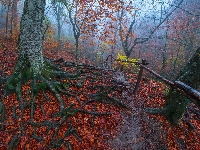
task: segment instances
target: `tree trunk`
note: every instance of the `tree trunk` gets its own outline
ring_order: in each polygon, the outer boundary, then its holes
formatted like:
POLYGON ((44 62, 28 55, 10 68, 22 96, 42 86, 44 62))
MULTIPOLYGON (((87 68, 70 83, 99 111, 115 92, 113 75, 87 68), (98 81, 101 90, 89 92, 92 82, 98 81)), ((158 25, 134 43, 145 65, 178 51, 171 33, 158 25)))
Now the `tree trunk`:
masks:
POLYGON ((61 21, 63 12, 63 7, 60 5, 63 3, 59 3, 55 1, 53 1, 52 4, 54 8, 55 13, 57 22, 57 30, 58 28, 57 35, 57 39, 59 43, 59 45, 57 49, 59 51, 60 51, 62 46, 61 37, 61 33, 62 25, 61 21))
MULTIPOLYGON (((154 108, 156 109, 150 108, 146 109, 146 112, 153 114, 157 114, 165 116, 168 121, 173 124, 178 124, 179 119, 181 119, 184 113, 187 106, 190 102, 190 101, 173 88, 171 88, 166 98, 166 102, 165 103, 164 108, 154 108)), ((198 88, 200 84, 200 48, 198 48, 193 56, 185 66, 180 72, 177 77, 176 80, 180 81, 186 84, 195 89, 199 89, 198 88)))
MULTIPOLYGON (((59 44, 58 49, 58 51, 60 51, 62 46, 61 39, 61 24, 60 15, 59 17, 60 13, 57 17, 58 19, 57 18, 58 26, 58 38, 57 36, 59 44)), ((61 9, 60 6, 59 8, 61 9)))
POLYGON ((18 0, 12 0, 12 9, 11 24, 11 28, 10 32, 11 36, 13 35, 13 31, 16 30, 17 22, 18 18, 17 20, 18 16, 17 11, 17 6, 18 0))
POLYGON ((11 0, 9 0, 7 8, 6 19, 6 25, 5 30, 6 38, 8 38, 8 32, 9 28, 8 30, 9 26, 9 22, 8 24, 9 20, 9 14, 11 2, 11 0))
POLYGON ((56 66, 49 61, 48 60, 44 60, 42 52, 43 38, 43 25, 45 5, 45 0, 25 0, 24 5, 23 14, 21 19, 20 28, 20 34, 18 44, 18 60, 16 65, 14 71, 11 76, 9 76, 6 82, 5 87, 4 96, 8 95, 12 93, 16 92, 18 100, 23 104, 22 95, 22 85, 31 80, 31 84, 30 84, 32 96, 31 101, 31 119, 34 115, 36 97, 39 91, 43 90, 50 89, 55 96, 58 100, 60 104, 60 111, 62 112, 65 106, 64 102, 60 96, 57 89, 58 89, 62 86, 62 82, 58 82, 57 79, 66 78, 68 74, 66 73, 60 68, 56 66), (56 80, 54 83, 54 79, 56 80))
POLYGON ((23 14, 21 19, 20 30, 18 53, 19 54, 18 59, 18 63, 20 63, 20 67, 25 62, 30 63, 31 71, 34 75, 36 75, 40 73, 42 68, 43 68, 43 56, 42 52, 43 38, 43 24, 44 16, 45 4, 45 0, 25 0, 24 5, 23 14))
POLYGON ((79 40, 79 36, 75 36, 76 45, 75 43, 76 47, 76 53, 75 51, 76 55, 75 53, 76 59, 76 63, 78 63, 79 57, 79 42, 78 44, 79 40))

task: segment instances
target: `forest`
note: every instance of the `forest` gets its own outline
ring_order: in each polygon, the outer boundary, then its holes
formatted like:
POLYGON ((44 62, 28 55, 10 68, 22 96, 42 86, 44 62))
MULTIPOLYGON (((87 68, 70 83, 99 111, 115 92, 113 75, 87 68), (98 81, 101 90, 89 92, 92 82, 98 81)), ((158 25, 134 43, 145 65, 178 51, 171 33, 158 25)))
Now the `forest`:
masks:
POLYGON ((194 0, 70 0, 0 0, 0 137, 0 150, 35 150, 50 150, 145 150, 200 150, 200 41, 200 0, 194 0))

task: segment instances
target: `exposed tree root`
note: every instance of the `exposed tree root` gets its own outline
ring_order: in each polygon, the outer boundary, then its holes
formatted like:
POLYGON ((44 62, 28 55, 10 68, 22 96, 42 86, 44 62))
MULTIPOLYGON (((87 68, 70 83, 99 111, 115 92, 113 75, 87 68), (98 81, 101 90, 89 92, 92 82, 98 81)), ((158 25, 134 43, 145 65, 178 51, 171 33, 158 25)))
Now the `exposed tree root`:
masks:
POLYGON ((5 108, 4 103, 0 101, 0 107, 1 121, 0 122, 4 122, 5 120, 5 110, 6 112, 5 108))
POLYGON ((186 118, 185 116, 183 120, 186 122, 187 126, 188 124, 189 129, 193 130, 196 134, 198 136, 200 136, 200 134, 197 130, 195 126, 189 121, 191 117, 190 113, 187 107, 186 112, 186 118))
MULTIPOLYGON (((39 74, 35 74, 33 73, 29 64, 23 64, 19 60, 12 75, 9 76, 6 82, 4 90, 4 97, 16 92, 17 99, 19 103, 20 115, 16 113, 16 106, 14 105, 12 109, 12 118, 16 120, 16 119, 23 118, 24 113, 27 108, 31 109, 30 110, 30 118, 34 120, 35 109, 36 111, 36 105, 38 105, 45 117, 46 113, 43 107, 43 103, 51 101, 50 97, 47 96, 46 92, 48 91, 52 92, 59 103, 59 111, 54 115, 52 114, 53 118, 60 117, 62 118, 61 121, 50 121, 38 122, 32 121, 26 122, 33 127, 33 131, 32 138, 40 142, 43 140, 43 137, 37 135, 36 128, 43 126, 47 128, 46 134, 51 130, 55 131, 49 144, 44 147, 52 149, 52 148, 61 147, 63 144, 70 149, 72 149, 72 147, 65 137, 72 135, 76 137, 79 142, 81 139, 76 132, 76 128, 72 126, 72 116, 77 113, 87 114, 92 115, 93 123, 96 116, 111 115, 111 112, 98 112, 95 106, 95 103, 103 103, 110 104, 122 107, 129 109, 119 98, 111 96, 113 91, 117 91, 116 82, 111 78, 111 85, 107 86, 107 80, 113 76, 106 71, 102 77, 102 73, 99 73, 98 69, 94 67, 85 65, 76 65, 72 63, 69 63, 57 61, 52 61, 58 63, 62 63, 60 66, 71 68, 75 68, 75 73, 67 73, 60 67, 56 64, 54 64, 49 60, 45 58, 44 66, 39 74), (88 101, 82 102, 79 97, 80 93, 84 93, 84 91, 86 80, 90 80, 90 85, 93 85, 92 82, 97 82, 94 80, 98 80, 105 85, 96 86, 96 85, 88 87, 88 90, 93 90, 98 92, 91 94, 86 94, 88 101), (62 94, 68 97, 74 97, 80 105, 80 108, 74 108, 75 105, 73 103, 67 106, 66 105, 60 94, 62 94), (57 136, 60 131, 60 127, 65 123, 68 127, 65 132, 64 137, 58 139, 57 136), (45 98, 39 104, 36 104, 36 98, 41 90, 45 98), (30 90, 27 90, 25 96, 22 90, 22 85, 29 83, 30 81, 30 90), (84 106, 93 103, 94 109, 90 111, 84 109, 84 106), (77 91, 69 88, 73 87, 77 88, 77 91), (63 82, 63 80, 67 80, 69 82, 63 82)), ((12 149, 16 146, 19 140, 20 135, 16 133, 10 141, 9 148, 12 149)), ((5 108, 4 103, 0 101, 0 107, 1 121, 4 122, 6 118, 5 117, 5 108)), ((21 125, 21 135, 25 135, 25 127, 23 123, 21 125)), ((104 70, 100 69, 102 72, 104 70)))
MULTIPOLYGON (((147 109, 146 112, 154 114, 157 114, 165 116, 168 121, 172 124, 178 125, 179 121, 183 116, 186 110, 187 105, 191 102, 177 91, 174 87, 171 87, 171 88, 166 98, 165 104, 163 109, 147 109)), ((185 66, 182 69, 179 73, 176 79, 176 81, 180 81, 190 86, 195 89, 198 89, 200 84, 200 68, 198 67, 196 67, 200 65, 200 59, 199 55, 200 51, 200 48, 198 48, 195 53, 185 66)))

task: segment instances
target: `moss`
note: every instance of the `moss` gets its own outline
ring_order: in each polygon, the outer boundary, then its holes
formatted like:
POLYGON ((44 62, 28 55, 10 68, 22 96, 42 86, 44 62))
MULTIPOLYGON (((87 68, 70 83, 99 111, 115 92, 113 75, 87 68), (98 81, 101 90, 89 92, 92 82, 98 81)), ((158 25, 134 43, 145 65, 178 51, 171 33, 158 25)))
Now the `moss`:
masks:
MULTIPOLYGON (((190 103, 186 98, 173 88, 171 88, 166 98, 165 104, 163 108, 159 109, 154 109, 148 108, 146 112, 148 113, 159 114, 160 114, 166 117, 167 120, 172 124, 176 125, 182 117, 185 111, 188 104, 190 103)), ((200 51, 200 47, 186 65, 180 72, 177 77, 176 80, 180 81, 196 89, 199 87, 200 83, 200 67, 196 67, 199 66, 200 66, 200 58, 198 55, 200 51)))
POLYGON ((182 117, 185 111, 188 104, 190 103, 187 98, 186 98, 177 91, 175 90, 170 90, 170 91, 166 99, 165 106, 163 107, 167 108, 167 114, 165 115, 167 120, 171 123, 174 124, 178 124, 178 122, 182 117))
POLYGON ((23 75, 23 84, 28 82, 31 78, 32 76, 30 71, 30 67, 27 66, 25 70, 24 68, 23 75))
POLYGON ((1 118, 1 122, 4 122, 5 118, 5 110, 6 112, 5 108, 4 103, 0 101, 0 110, 1 118))

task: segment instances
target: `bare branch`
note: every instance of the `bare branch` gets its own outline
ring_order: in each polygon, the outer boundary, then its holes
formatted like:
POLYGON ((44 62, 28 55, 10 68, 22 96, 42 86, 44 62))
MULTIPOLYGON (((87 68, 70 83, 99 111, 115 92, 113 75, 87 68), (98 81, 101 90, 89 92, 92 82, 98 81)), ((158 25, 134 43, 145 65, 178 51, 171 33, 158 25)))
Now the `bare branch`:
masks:
POLYGON ((200 15, 198 14, 194 14, 190 12, 189 11, 184 9, 178 5, 177 6, 175 5, 171 5, 182 10, 187 13, 196 17, 199 17, 200 15))
POLYGON ((146 38, 136 38, 134 41, 134 42, 133 46, 129 49, 129 53, 131 53, 133 49, 137 44, 141 44, 147 42, 157 30, 172 14, 178 7, 182 4, 183 0, 181 0, 177 6, 168 14, 166 16, 153 30, 154 31, 151 31, 150 35, 146 38))

